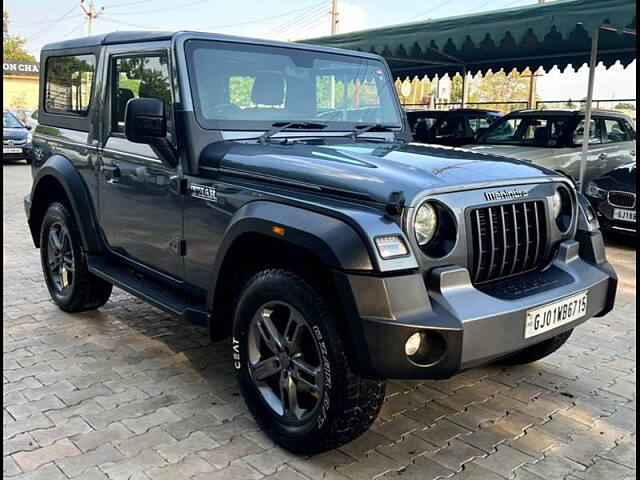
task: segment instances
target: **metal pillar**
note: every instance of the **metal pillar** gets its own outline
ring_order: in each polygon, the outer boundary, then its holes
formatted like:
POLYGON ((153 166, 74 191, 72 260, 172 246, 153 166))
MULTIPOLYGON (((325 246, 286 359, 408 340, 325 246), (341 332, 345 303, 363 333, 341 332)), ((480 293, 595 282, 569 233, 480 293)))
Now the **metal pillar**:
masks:
POLYGON ((592 104, 594 83, 595 71, 597 59, 597 54, 599 35, 599 27, 593 34, 591 48, 589 66, 588 87, 586 103, 581 156, 579 183, 579 191, 584 192, 584 179, 587 163, 590 132, 590 124, 592 109, 592 104))
POLYGON ((463 69, 462 86, 462 103, 461 107, 464 108, 466 107, 468 99, 468 92, 469 88, 468 73, 466 65, 463 69))

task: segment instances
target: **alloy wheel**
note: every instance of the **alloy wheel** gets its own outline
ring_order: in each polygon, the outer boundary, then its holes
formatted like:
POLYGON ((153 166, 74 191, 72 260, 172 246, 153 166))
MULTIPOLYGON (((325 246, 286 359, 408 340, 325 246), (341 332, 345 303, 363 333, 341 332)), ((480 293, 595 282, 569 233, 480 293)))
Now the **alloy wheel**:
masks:
POLYGON ((324 376, 319 345, 308 323, 300 312, 287 303, 274 301, 260 307, 252 318, 248 338, 249 371, 255 387, 271 410, 288 422, 297 423, 305 419, 314 412, 320 403, 324 387, 324 376))
POLYGON ((69 234, 65 226, 61 222, 57 222, 51 225, 49 232, 47 246, 47 263, 49 274, 55 288, 58 293, 64 293, 72 284, 74 276, 74 270, 73 253, 69 234))

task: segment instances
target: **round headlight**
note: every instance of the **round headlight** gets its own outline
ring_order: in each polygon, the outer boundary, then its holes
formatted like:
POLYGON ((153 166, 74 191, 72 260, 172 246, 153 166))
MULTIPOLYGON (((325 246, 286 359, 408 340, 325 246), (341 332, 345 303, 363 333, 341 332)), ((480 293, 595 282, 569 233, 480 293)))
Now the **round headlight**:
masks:
POLYGON ((554 194, 552 202, 552 206, 553 214, 554 218, 558 218, 562 210, 562 205, 563 199, 561 194, 559 190, 556 190, 554 194))
POLYGON ((437 228, 437 215, 436 210, 430 203, 423 203, 417 211, 414 223, 414 228, 417 241, 419 245, 424 246, 432 239, 436 232, 437 228))

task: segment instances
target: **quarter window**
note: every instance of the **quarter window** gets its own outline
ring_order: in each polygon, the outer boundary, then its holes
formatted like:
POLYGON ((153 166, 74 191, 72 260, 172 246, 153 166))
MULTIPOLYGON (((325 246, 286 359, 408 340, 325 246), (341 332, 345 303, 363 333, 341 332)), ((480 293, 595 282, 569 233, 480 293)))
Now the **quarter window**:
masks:
POLYGON ((67 56, 51 57, 47 59, 45 71, 45 97, 44 101, 45 109, 48 113, 66 114, 86 116, 89 108, 95 69, 95 55, 76 55, 74 56, 67 56))
POLYGON ((631 136, 627 130, 622 120, 616 119, 604 119, 604 125, 606 133, 607 143, 615 143, 628 141, 632 140, 631 136))
POLYGON ((128 101, 134 98, 158 98, 164 102, 168 122, 167 131, 171 132, 172 105, 170 81, 169 77, 167 57, 163 55, 153 56, 121 57, 114 59, 112 68, 114 81, 114 87, 112 111, 112 132, 124 133, 125 110, 128 101))

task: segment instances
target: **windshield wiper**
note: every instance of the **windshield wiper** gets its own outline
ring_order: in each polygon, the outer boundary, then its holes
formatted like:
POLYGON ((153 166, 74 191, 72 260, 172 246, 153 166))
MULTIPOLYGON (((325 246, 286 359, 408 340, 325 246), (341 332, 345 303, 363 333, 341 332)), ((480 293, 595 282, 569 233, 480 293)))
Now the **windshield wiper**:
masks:
POLYGON ((356 137, 361 135, 369 131, 387 132, 392 131, 395 129, 400 128, 396 125, 390 125, 377 123, 375 124, 360 124, 354 126, 354 131, 345 136, 350 136, 355 139, 356 137))
POLYGON ((262 144, 266 143, 268 139, 272 137, 272 136, 285 130, 294 128, 297 129, 323 129, 327 127, 327 124, 322 123, 302 122, 277 122, 272 124, 273 128, 267 131, 258 138, 258 142, 262 144))

